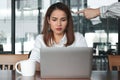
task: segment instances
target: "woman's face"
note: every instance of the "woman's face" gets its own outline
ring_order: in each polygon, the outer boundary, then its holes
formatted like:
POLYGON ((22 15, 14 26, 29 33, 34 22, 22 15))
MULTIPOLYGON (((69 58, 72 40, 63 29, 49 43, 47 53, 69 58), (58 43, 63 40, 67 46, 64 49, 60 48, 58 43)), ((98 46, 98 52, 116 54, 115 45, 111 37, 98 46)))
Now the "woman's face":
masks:
POLYGON ((50 27, 54 34, 55 35, 63 35, 64 33, 65 28, 66 30, 67 22, 67 16, 65 12, 61 10, 57 9, 53 11, 49 19, 48 20, 49 25, 50 23, 50 27))

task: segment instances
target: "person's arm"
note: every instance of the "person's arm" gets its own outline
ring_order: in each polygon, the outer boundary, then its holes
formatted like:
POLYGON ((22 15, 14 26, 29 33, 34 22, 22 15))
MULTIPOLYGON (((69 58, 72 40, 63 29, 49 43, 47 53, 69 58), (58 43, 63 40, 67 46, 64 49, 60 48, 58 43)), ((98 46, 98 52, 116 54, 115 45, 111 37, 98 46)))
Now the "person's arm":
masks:
POLYGON ((75 45, 73 46, 78 47, 88 47, 85 37, 80 33, 79 32, 75 32, 75 45))
POLYGON ((83 10, 81 10, 75 13, 79 14, 77 13, 83 13, 83 14, 87 19, 91 19, 96 17, 99 16, 102 18, 110 17, 115 18, 116 18, 120 17, 120 2, 117 2, 109 6, 103 6, 99 8, 94 9, 92 8, 87 8, 83 10))
POLYGON ((101 18, 105 18, 109 17, 116 18, 120 17, 120 2, 117 2, 109 6, 104 6, 100 7, 100 16, 101 18))
POLYGON ((40 34, 38 37, 37 35, 34 45, 34 47, 31 52, 30 57, 29 59, 32 60, 34 60, 40 63, 40 50, 41 46, 41 42, 40 38, 41 40, 40 34))
POLYGON ((98 16, 100 16, 100 9, 98 8, 95 9, 91 8, 86 8, 86 9, 75 12, 78 14, 81 13, 85 16, 85 18, 89 19, 96 18, 98 16))

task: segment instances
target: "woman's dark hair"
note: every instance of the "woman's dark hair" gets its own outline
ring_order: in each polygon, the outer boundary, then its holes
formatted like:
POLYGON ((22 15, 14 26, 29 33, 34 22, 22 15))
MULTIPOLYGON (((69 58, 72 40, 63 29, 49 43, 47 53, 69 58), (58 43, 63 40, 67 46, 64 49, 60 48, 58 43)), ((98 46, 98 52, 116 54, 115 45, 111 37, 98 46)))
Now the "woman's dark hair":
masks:
POLYGON ((49 26, 48 19, 50 19, 50 17, 53 11, 59 9, 57 10, 61 10, 65 12, 67 16, 67 22, 68 20, 67 25, 65 31, 67 39, 67 42, 64 44, 66 47, 70 45, 74 42, 75 37, 74 36, 73 26, 73 22, 70 9, 69 10, 68 5, 67 7, 64 3, 58 2, 59 3, 52 4, 48 9, 46 13, 44 22, 43 27, 43 32, 42 30, 43 37, 45 44, 49 47, 53 45, 52 41, 50 40, 54 40, 54 36, 52 31, 49 30, 49 26))

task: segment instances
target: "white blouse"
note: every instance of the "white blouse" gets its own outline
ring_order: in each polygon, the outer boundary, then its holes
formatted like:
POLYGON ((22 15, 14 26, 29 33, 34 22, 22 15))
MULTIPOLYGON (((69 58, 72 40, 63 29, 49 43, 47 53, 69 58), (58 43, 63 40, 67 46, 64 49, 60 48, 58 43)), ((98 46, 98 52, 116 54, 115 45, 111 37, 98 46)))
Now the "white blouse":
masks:
MULTIPOLYGON (((34 47, 32 51, 29 59, 34 60, 38 62, 40 62, 40 48, 45 47, 47 47, 44 42, 43 37, 43 35, 41 34, 37 36, 35 42, 34 47)), ((87 47, 87 44, 85 39, 81 33, 77 32, 75 32, 75 40, 73 44, 67 47, 87 47)), ((64 35, 59 44, 53 43, 55 44, 51 47, 66 47, 64 45, 67 40, 66 35, 64 35)))

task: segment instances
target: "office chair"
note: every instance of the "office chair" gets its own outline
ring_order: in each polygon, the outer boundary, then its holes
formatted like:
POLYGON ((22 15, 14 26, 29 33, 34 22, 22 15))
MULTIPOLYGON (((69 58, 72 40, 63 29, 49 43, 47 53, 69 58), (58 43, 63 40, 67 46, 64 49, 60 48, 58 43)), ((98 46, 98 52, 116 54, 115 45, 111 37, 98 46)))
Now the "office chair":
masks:
POLYGON ((28 54, 1 54, 0 57, 0 66, 1 70, 15 70, 15 66, 16 62, 23 60, 27 60, 28 58, 28 54))
POLYGON ((109 67, 110 71, 114 70, 114 68, 117 68, 115 70, 120 71, 120 55, 108 55, 109 67))

